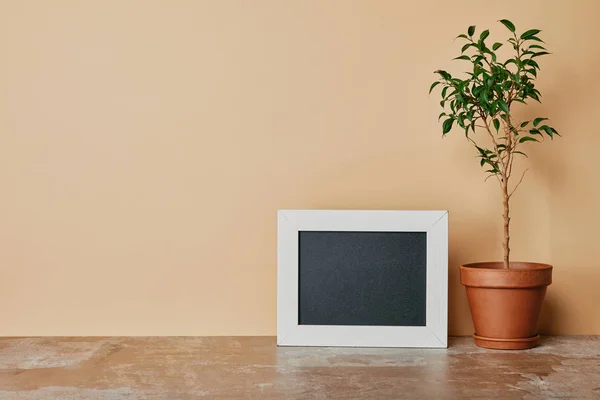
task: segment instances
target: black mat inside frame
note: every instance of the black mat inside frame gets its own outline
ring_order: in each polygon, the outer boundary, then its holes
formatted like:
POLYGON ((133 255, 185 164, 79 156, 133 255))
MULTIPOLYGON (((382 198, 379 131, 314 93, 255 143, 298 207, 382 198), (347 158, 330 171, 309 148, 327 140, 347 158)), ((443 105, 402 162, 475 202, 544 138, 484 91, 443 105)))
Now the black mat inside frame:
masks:
POLYGON ((299 236, 299 290, 298 313, 300 325, 357 325, 380 326, 426 326, 426 270, 427 232, 372 232, 300 231, 299 236))

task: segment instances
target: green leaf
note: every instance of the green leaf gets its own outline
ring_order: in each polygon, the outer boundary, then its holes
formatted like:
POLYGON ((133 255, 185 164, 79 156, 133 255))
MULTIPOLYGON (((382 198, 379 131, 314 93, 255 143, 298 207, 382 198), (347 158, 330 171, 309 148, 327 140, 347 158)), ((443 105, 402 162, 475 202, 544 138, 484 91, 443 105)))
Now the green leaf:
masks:
POLYGON ((519 154, 525 156, 527 158, 529 157, 524 153, 520 151, 513 151, 514 154, 519 154))
POLYGON ((508 106, 505 102, 501 100, 501 101, 498 102, 498 105, 499 109, 503 111, 507 114, 511 113, 510 112, 508 106))
POLYGON ((497 42, 493 44, 492 48, 494 51, 501 47, 503 44, 499 42, 497 42))
POLYGON ((454 121, 454 119, 453 118, 449 118, 443 122, 443 135, 447 134, 451 129, 453 125, 454 121))
POLYGON ((515 32, 515 25, 510 21, 506 19, 503 19, 498 22, 500 22, 508 29, 512 32, 515 32))
POLYGON ((533 129, 529 130, 529 132, 531 135, 541 135, 541 132, 537 129, 533 129))
POLYGON ((530 97, 534 99, 538 102, 541 103, 541 102, 537 93, 533 92, 531 93, 529 93, 529 97, 530 97))
POLYGON ((489 100, 486 92, 484 90, 481 94, 481 95, 480 99, 483 104, 484 105, 488 107, 489 107, 489 100))
POLYGON ((535 49, 533 48, 537 49, 546 50, 545 48, 539 45, 534 44, 529 46, 529 49, 535 49))
POLYGON ((455 39, 461 38, 468 39, 467 35, 463 34, 459 34, 461 35, 458 35, 455 39))
POLYGON ((447 72, 443 70, 437 70, 433 72, 438 74, 444 78, 445 80, 449 80, 451 79, 451 75, 447 72))
POLYGON ((471 37, 472 37, 475 31, 476 26, 470 26, 468 29, 468 36, 471 37))
POLYGON ((522 137, 519 141, 519 143, 522 143, 528 141, 532 141, 539 142, 538 140, 532 137, 528 136, 526 136, 522 137))
POLYGON ((442 116, 446 116, 447 114, 444 112, 442 112, 438 117, 438 121, 440 120, 442 116))
POLYGON ((524 65, 529 65, 533 67, 538 69, 539 70, 540 68, 536 61, 535 61, 531 59, 527 59, 523 60, 523 62, 524 65))
POLYGON ((447 86, 443 88, 441 92, 441 94, 442 98, 446 99, 446 94, 449 87, 447 86))
POLYGON ((435 82, 430 86, 429 93, 430 94, 435 87, 442 82, 437 81, 435 82))
POLYGON ((539 52, 532 55, 531 58, 533 58, 545 55, 551 54, 551 53, 544 51, 540 52, 539 52))
POLYGON ((489 30, 484 30, 480 35, 480 41, 482 41, 486 39, 489 35, 489 30))
POLYGON ((463 51, 466 51, 469 47, 474 46, 476 46, 472 43, 468 43, 464 45, 461 50, 461 54, 465 52, 463 51))
POLYGON ((527 39, 536 35, 542 31, 538 29, 531 29, 521 34, 520 39, 527 39))
POLYGON ((466 55, 461 55, 463 56, 456 57, 452 60, 465 60, 470 61, 470 57, 466 55))
POLYGON ((520 126, 522 128, 529 124, 530 121, 525 121, 521 123, 520 126))
POLYGON ((553 138, 553 134, 554 134, 553 130, 554 129, 546 125, 544 125, 539 129, 543 129, 549 137, 553 138))
POLYGON ((539 124, 539 123, 545 120, 548 120, 548 118, 535 118, 533 122, 533 124, 536 128, 539 124))
POLYGON ((545 43, 545 42, 536 36, 531 36, 524 40, 533 40, 539 42, 545 43))
POLYGON ((500 123, 498 119, 494 119, 493 122, 494 128, 495 126, 496 131, 498 131, 500 126, 500 123))

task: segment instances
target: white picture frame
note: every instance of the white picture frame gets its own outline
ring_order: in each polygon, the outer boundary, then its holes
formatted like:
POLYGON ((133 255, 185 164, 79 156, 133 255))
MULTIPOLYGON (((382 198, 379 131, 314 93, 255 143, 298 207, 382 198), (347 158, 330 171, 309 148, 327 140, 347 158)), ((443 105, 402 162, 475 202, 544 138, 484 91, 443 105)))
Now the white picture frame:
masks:
POLYGON ((448 212, 441 210, 278 210, 277 303, 277 346, 336 346, 359 347, 400 347, 447 348, 448 280, 448 212), (298 325, 298 281, 299 273, 298 240, 300 231, 353 231, 376 232, 426 232, 426 326, 376 326, 298 325))

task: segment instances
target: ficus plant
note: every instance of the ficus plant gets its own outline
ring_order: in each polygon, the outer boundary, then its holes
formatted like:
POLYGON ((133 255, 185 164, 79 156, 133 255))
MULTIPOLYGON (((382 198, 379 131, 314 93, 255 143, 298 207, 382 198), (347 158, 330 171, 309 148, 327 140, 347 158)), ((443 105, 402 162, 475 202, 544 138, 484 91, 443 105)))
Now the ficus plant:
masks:
POLYGON ((487 178, 494 177, 501 187, 503 198, 504 237, 503 242, 503 263, 505 268, 510 268, 510 199, 522 181, 527 171, 523 172, 516 184, 511 185, 514 161, 518 157, 527 157, 525 151, 527 143, 542 141, 545 136, 552 138, 559 133, 546 122, 548 118, 540 117, 529 120, 517 121, 512 112, 514 106, 518 103, 526 104, 532 100, 540 102, 541 94, 534 84, 540 69, 537 60, 542 56, 549 54, 544 47, 544 42, 539 38, 540 29, 531 29, 519 34, 511 21, 504 19, 499 21, 509 32, 509 38, 504 42, 487 43, 490 32, 486 29, 476 36, 476 26, 470 26, 465 34, 460 34, 456 39, 463 41, 461 55, 453 59, 469 63, 468 71, 461 77, 456 77, 443 70, 434 71, 440 78, 431 84, 429 94, 436 88, 440 89, 441 97, 440 105, 443 110, 438 119, 442 120, 442 136, 446 135, 454 128, 458 127, 463 130, 467 140, 476 149, 480 164, 488 174, 487 178), (503 46, 511 48, 508 58, 500 60, 498 52, 503 46))

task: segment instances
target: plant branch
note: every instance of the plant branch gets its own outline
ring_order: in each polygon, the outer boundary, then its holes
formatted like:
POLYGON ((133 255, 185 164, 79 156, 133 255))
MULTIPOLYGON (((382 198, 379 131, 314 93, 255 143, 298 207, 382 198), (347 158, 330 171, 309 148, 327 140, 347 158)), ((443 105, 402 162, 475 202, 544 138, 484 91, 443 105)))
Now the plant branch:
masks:
POLYGON ((504 168, 505 167, 504 158, 500 153, 499 151, 498 144, 494 135, 492 132, 488 122, 485 116, 486 115, 482 115, 482 119, 485 125, 486 126, 484 126, 490 137, 494 145, 494 150, 502 167, 504 168))
MULTIPOLYGON (((497 173, 493 173, 487 177, 486 178, 484 181, 485 183, 492 175, 496 177, 496 178, 501 185, 502 182, 500 178, 499 178, 497 173)), ((468 136, 466 136, 467 140, 476 148, 478 148, 479 147, 475 141, 471 138, 468 136)))
POLYGON ((521 176, 520 180, 518 182, 514 188, 513 189, 508 196, 509 200, 510 199, 523 180, 524 177, 526 173, 529 169, 526 169, 521 176))

